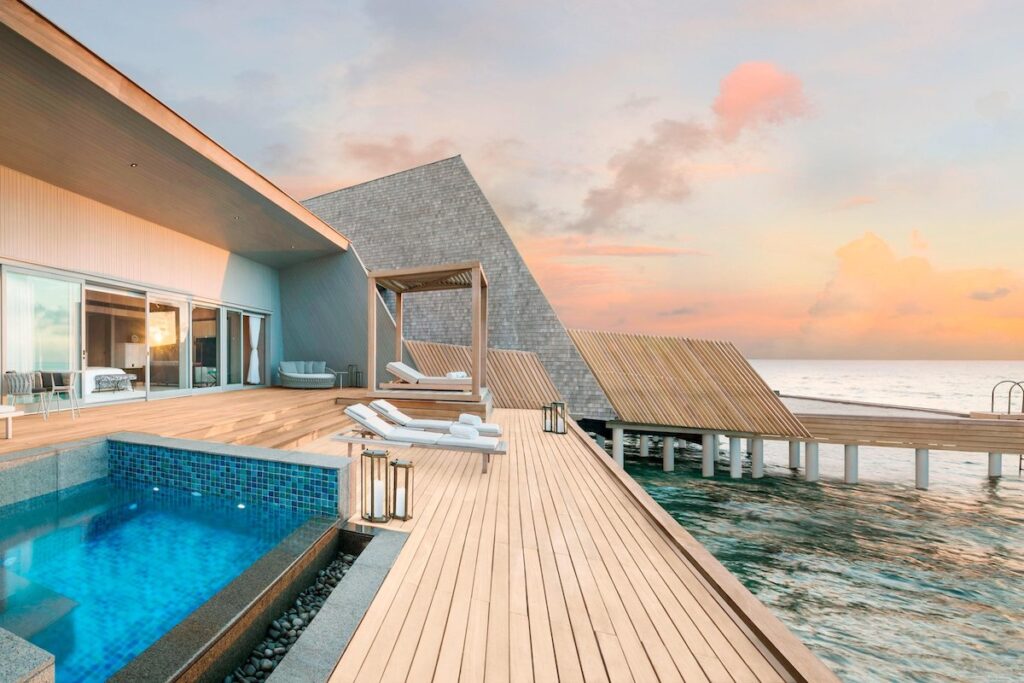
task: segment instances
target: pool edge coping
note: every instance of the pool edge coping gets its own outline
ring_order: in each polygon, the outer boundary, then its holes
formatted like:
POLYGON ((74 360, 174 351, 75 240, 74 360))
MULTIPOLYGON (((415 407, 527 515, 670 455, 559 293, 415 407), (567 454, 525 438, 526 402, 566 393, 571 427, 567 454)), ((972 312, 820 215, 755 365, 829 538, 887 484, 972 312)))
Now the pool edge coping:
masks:
POLYGON ((0 660, 0 680, 7 681, 39 683, 55 681, 55 658, 53 654, 39 647, 8 630, 0 628, 0 643, 3 647, 4 655, 0 660))

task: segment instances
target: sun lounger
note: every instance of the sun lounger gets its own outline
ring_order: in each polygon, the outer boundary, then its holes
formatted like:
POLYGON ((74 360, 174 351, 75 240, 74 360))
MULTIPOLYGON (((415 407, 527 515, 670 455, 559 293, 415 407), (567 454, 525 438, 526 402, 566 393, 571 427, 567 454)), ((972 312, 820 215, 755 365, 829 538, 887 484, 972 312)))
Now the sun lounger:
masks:
POLYGON ((482 436, 498 437, 502 435, 501 427, 493 423, 485 423, 477 416, 469 414, 462 414, 458 421, 425 419, 413 419, 391 403, 383 399, 376 399, 368 405, 377 413, 398 426, 413 429, 449 433, 454 424, 465 424, 474 428, 482 436))
POLYGON ((345 408, 345 413, 359 425, 348 432, 336 435, 332 439, 349 444, 349 456, 353 443, 375 447, 388 446, 399 448, 420 447, 480 453, 482 457, 482 471, 486 474, 491 455, 506 454, 508 444, 493 437, 480 436, 476 430, 467 425, 454 425, 455 433, 446 434, 402 427, 397 427, 387 423, 370 408, 362 404, 354 404, 345 408))
POLYGON ((468 391, 472 389, 472 378, 464 372, 452 372, 443 377, 435 376, 427 376, 403 362, 394 361, 387 364, 386 369, 401 381, 381 384, 381 388, 390 389, 415 389, 449 391, 468 391))

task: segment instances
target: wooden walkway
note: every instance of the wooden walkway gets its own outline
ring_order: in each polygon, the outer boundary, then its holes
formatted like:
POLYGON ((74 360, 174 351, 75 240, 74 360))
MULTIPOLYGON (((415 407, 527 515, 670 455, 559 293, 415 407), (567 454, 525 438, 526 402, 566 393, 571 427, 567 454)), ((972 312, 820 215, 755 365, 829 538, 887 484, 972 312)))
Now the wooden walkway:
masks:
MULTIPOLYGON (((623 473, 576 425, 567 436, 541 432, 539 411, 497 409, 492 418, 503 424, 510 454, 494 458, 489 475, 480 474, 477 458, 468 454, 419 449, 392 452, 416 463, 414 520, 386 525, 410 535, 340 661, 330 681, 608 681, 726 681, 835 680, 831 673, 721 566, 623 473)), ((344 453, 344 445, 322 438, 302 450, 344 453)))

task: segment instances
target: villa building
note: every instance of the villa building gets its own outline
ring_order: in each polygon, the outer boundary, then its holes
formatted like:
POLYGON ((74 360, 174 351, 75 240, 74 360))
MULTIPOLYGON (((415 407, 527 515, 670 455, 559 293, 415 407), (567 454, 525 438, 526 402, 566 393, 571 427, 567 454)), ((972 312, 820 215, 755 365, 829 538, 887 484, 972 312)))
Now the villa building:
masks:
MULTIPOLYGON (((0 372, 81 371, 81 397, 85 403, 160 397, 273 384, 274 367, 286 355, 312 353, 337 368, 365 361, 365 270, 344 236, 80 44, 20 3, 4 2, 0 14, 0 372), (322 350, 305 347, 311 325, 331 340, 322 350), (307 286, 311 275, 329 287, 329 298, 307 286)), ((385 347, 390 317, 378 315, 385 347)))

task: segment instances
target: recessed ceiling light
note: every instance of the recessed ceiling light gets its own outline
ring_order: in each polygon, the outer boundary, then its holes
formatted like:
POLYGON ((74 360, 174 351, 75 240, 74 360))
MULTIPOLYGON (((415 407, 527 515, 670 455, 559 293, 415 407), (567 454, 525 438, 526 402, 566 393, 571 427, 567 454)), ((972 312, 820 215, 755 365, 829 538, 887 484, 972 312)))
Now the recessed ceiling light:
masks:
POLYGON ((132 162, 128 165, 132 168, 134 168, 138 167, 138 164, 136 162, 132 162))
POLYGON ((236 215, 234 216, 233 217, 234 220, 239 220, 239 216, 236 215))

